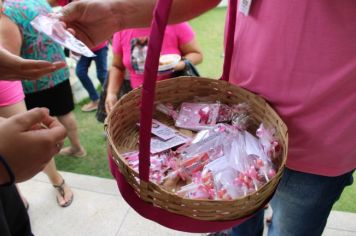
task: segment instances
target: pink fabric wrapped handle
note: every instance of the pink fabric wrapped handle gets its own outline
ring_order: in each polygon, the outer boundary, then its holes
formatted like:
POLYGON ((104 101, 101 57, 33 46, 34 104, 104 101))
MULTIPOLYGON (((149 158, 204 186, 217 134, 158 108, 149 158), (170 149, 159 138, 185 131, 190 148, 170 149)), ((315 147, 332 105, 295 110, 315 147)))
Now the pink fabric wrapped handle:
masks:
POLYGON ((144 80, 141 99, 140 129, 139 146, 139 176, 141 180, 148 182, 149 178, 150 154, 151 127, 152 125, 153 108, 155 93, 155 87, 157 74, 158 70, 160 53, 163 41, 164 35, 172 3, 172 0, 158 0, 154 12, 154 16, 153 18, 148 46, 147 58, 150 59, 145 61, 144 76, 144 80))
MULTIPOLYGON (((144 72, 144 80, 141 99, 140 129, 139 138, 139 176, 141 180, 148 182, 149 180, 150 152, 151 131, 154 103, 156 78, 158 70, 160 53, 164 36, 164 32, 167 24, 172 3, 172 0, 158 0, 154 11, 154 15, 152 23, 148 47, 147 57, 150 60, 146 60, 144 72)), ((234 38, 237 12, 237 0, 230 0, 229 7, 228 31, 225 50, 225 56, 222 79, 227 81, 229 80, 229 76, 233 51, 234 38)))
POLYGON ((238 6, 237 5, 237 0, 230 0, 229 5, 229 16, 227 24, 227 33, 225 49, 225 57, 223 67, 223 73, 221 79, 227 81, 229 81, 230 71, 233 52, 234 47, 234 40, 236 23, 237 11, 238 6))

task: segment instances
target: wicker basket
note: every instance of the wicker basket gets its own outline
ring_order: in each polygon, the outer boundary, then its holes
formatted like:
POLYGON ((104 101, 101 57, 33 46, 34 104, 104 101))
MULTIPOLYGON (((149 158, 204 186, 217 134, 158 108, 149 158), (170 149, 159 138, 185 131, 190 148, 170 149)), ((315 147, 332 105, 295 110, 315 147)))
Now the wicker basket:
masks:
MULTIPOLYGON (((147 182, 140 180, 138 173, 128 166, 127 161, 120 155, 128 151, 138 150, 138 131, 136 123, 139 122, 141 92, 141 88, 132 91, 120 99, 114 107, 107 120, 107 127, 108 141, 112 151, 114 160, 121 173, 140 198, 144 201, 173 213, 189 217, 194 219, 210 221, 219 221, 239 219, 250 215, 263 207, 273 194, 282 175, 286 160, 288 149, 288 134, 286 125, 271 107, 260 97, 241 88, 235 86, 225 81, 193 77, 182 77, 158 82, 156 86, 155 104, 166 102, 177 104, 187 101, 192 101, 195 96, 209 96, 214 100, 218 100, 226 104, 237 104, 243 102, 248 102, 252 109, 251 116, 252 120, 251 133, 254 133, 261 122, 265 123, 276 129, 276 135, 280 142, 282 148, 282 152, 278 158, 278 170, 276 176, 263 186, 256 192, 243 198, 229 201, 217 200, 201 200, 185 199, 172 193, 167 191, 160 186, 152 182, 147 182)), ((173 121, 159 112, 155 112, 154 117, 164 123, 172 125, 173 121)))

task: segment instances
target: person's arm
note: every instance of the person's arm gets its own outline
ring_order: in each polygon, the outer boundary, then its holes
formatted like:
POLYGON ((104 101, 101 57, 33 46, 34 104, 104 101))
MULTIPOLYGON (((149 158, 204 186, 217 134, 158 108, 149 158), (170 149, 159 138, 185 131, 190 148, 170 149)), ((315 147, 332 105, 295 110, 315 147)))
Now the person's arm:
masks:
POLYGON ((118 100, 117 95, 120 90, 121 87, 125 76, 125 67, 122 60, 122 55, 120 54, 114 53, 113 60, 109 75, 108 82, 107 94, 105 102, 105 108, 107 113, 109 113, 110 112, 117 101, 118 100))
POLYGON ((23 59, 19 57, 22 41, 22 36, 20 31, 16 24, 3 14, 0 19, 0 71, 1 77, 0 79, 5 80, 33 79, 36 79, 42 76, 53 72, 57 70, 66 66, 66 62, 60 62, 52 63, 44 61, 30 60, 23 59))
POLYGON ((11 53, 15 55, 20 55, 20 53, 22 42, 22 35, 18 26, 7 17, 7 16, 3 15, 0 19, 0 45, 5 49, 11 53))
MULTIPOLYGON (((202 62, 203 59, 203 55, 200 47, 196 39, 194 37, 194 39, 187 43, 180 46, 180 50, 182 55, 182 58, 186 58, 187 59, 194 65, 196 65, 202 62)), ((174 68, 174 71, 179 71, 184 69, 185 67, 185 65, 184 61, 180 61, 174 68)))
MULTIPOLYGON (((24 181, 32 177, 44 168, 45 166, 60 149, 66 136, 66 129, 54 118, 49 116, 49 111, 44 108, 35 108, 35 109, 13 116, 7 119, 0 119, 0 155, 5 159, 14 174, 16 182, 24 181)), ((9 181, 9 177, 4 171, 4 166, 0 166, 0 185, 9 181)))
MULTIPOLYGON (((145 27, 149 27, 151 22, 153 10, 157 0, 148 0, 144 1, 140 0, 116 0, 112 7, 113 12, 116 14, 117 24, 120 29, 130 28, 145 27)), ((189 20, 200 15, 216 6, 222 0, 193 0, 195 1, 187 0, 173 0, 172 6, 169 19, 169 23, 173 24, 178 23, 189 20)))
MULTIPOLYGON (((94 47, 105 40, 106 40, 115 32, 124 29, 142 27, 147 27, 151 24, 153 10, 156 2, 156 0, 109 0, 105 1, 99 0, 84 0, 69 4, 62 9, 62 15, 60 18, 74 34, 90 48, 94 47)), ((191 19, 215 7, 221 0, 174 0, 169 20, 169 23, 177 23, 191 19)))

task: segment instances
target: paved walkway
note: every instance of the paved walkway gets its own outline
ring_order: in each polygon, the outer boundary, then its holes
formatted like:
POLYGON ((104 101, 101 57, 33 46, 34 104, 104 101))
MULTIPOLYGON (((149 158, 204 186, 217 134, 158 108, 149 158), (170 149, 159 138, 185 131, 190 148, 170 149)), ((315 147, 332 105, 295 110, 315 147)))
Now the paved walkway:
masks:
MULTIPOLYGON (((41 173, 25 183, 21 183, 20 187, 30 204, 29 213, 34 234, 38 236, 60 236, 64 235, 69 236, 142 236, 196 236, 202 234, 190 234, 171 230, 157 224, 142 217, 129 207, 120 195, 118 191, 114 180, 65 172, 61 172, 67 182, 72 188, 75 195, 72 205, 67 208, 62 208, 58 206, 55 196, 56 192, 45 175, 41 173)), ((356 236, 356 214, 333 211, 329 218, 326 230, 323 236, 356 236)))

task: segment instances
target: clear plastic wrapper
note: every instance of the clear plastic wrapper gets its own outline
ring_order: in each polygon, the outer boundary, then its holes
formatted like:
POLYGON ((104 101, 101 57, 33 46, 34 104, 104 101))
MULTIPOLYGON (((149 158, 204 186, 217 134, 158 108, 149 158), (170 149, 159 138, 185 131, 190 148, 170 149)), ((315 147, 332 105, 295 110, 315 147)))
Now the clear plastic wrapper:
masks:
POLYGON ((230 130, 230 126, 222 124, 217 124, 214 128, 207 130, 200 131, 194 139, 176 150, 177 159, 171 159, 170 167, 174 170, 175 174, 174 176, 180 178, 185 181, 190 180, 193 175, 203 170, 203 168, 207 165, 212 161, 218 159, 224 155, 224 147, 229 141, 229 136, 232 137, 233 130, 230 130))
POLYGON ((246 195, 242 188, 238 188, 235 184, 235 180, 237 177, 238 172, 234 171, 234 169, 230 168, 228 168, 221 171, 214 175, 214 181, 216 190, 216 194, 215 198, 217 199, 228 200, 232 200, 243 196, 246 195))
POLYGON ((256 132, 257 137, 259 137, 260 144, 262 148, 267 155, 268 157, 273 159, 277 157, 280 153, 281 151, 281 147, 276 137, 275 136, 275 129, 270 127, 268 127, 264 124, 262 122, 256 132))
POLYGON ((215 104, 201 103, 182 103, 181 106, 178 117, 176 120, 175 125, 178 127, 192 130, 197 131, 212 127, 217 123, 219 112, 219 108, 220 104, 216 103, 215 104))
POLYGON ((39 15, 31 21, 31 24, 37 31, 42 32, 56 42, 74 52, 78 53, 87 57, 94 57, 95 55, 86 45, 79 40, 74 37, 71 33, 64 28, 62 24, 58 19, 50 17, 46 15, 39 15))
POLYGON ((195 183, 193 182, 189 184, 184 186, 178 191, 177 192, 178 195, 184 197, 184 198, 195 199, 213 199, 212 195, 211 194, 207 188, 203 185, 199 183, 195 183))
POLYGON ((236 127, 240 130, 246 130, 249 124, 250 118, 249 113, 251 109, 249 105, 246 103, 239 103, 241 104, 233 105, 231 108, 231 124, 236 127))
MULTIPOLYGON (((164 178, 165 178, 166 173, 170 167, 169 166, 169 162, 172 157, 173 157, 172 153, 168 151, 169 152, 163 152, 155 155, 151 155, 150 158, 150 180, 158 184, 162 183, 164 178)), ((130 152, 122 154, 125 159, 130 167, 136 171, 138 172, 139 166, 139 152, 137 151, 132 151, 134 152, 130 152)))
POLYGON ((161 103, 156 105, 156 110, 157 110, 173 118, 173 120, 176 120, 178 117, 178 113, 174 108, 173 104, 169 103, 161 103))
POLYGON ((219 109, 219 113, 218 117, 217 122, 221 123, 222 122, 230 122, 232 119, 233 111, 231 107, 225 104, 220 104, 219 109))
POLYGON ((197 133, 195 137, 189 142, 177 149, 177 153, 179 153, 183 159, 189 158, 190 157, 195 156, 201 153, 208 153, 210 159, 213 160, 223 155, 223 146, 227 144, 229 140, 228 141, 229 134, 231 138, 231 133, 234 132, 233 127, 223 124, 219 124, 208 130, 203 130, 197 133))

